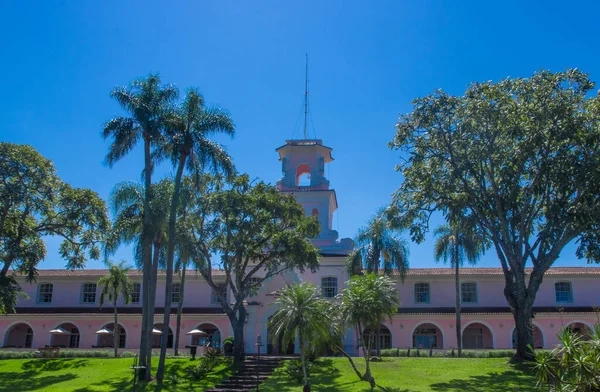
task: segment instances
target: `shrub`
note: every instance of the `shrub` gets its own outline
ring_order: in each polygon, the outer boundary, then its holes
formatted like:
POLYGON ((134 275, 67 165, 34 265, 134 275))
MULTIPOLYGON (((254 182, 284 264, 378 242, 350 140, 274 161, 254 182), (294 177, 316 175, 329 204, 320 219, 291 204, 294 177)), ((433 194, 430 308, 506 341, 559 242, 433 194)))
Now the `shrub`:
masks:
POLYGON ((180 381, 179 374, 176 372, 178 371, 173 371, 169 373, 167 377, 170 384, 174 385, 178 385, 180 381))
MULTIPOLYGON (((515 350, 462 350, 462 358, 509 358, 515 355, 515 350)), ((430 353, 430 350, 413 349, 406 349, 395 348, 391 349, 387 349, 381 350, 381 357, 429 357, 430 353)), ((447 357, 448 358, 456 357, 457 353, 455 349, 448 350, 434 350, 431 352, 431 356, 437 358, 447 357)))
POLYGON ((538 386, 547 386, 550 390, 571 391, 595 391, 600 390, 600 324, 596 324, 589 340, 584 340, 583 336, 566 328, 561 329, 558 335, 561 345, 550 351, 543 351, 535 353, 534 368, 538 386))
POLYGON ((227 344, 229 344, 233 345, 234 343, 234 337, 230 336, 225 339, 224 338, 223 345, 224 347, 227 344))
POLYGON ((203 379, 217 366, 223 361, 222 355, 205 355, 201 356, 197 365, 192 365, 186 368, 185 371, 188 377, 192 381, 199 381, 203 379))
MULTIPOLYGON (((59 358, 109 358, 114 357, 114 351, 104 350, 65 350, 61 349, 59 352, 59 358)), ((36 351, 0 351, 0 360, 7 359, 28 359, 37 357, 38 355, 36 351)), ((126 352, 119 352, 119 356, 125 358, 133 357, 136 353, 124 351, 126 352)))
MULTIPOLYGON (((290 360, 285 362, 283 367, 283 371, 291 378, 299 384, 302 384, 303 378, 302 361, 299 359, 290 360)), ((306 361, 306 367, 307 375, 310 376, 310 371, 312 367, 312 362, 306 361)))
POLYGON ((202 357, 206 358, 211 357, 215 357, 219 358, 223 356, 223 353, 220 348, 216 348, 208 347, 204 353, 202 357))

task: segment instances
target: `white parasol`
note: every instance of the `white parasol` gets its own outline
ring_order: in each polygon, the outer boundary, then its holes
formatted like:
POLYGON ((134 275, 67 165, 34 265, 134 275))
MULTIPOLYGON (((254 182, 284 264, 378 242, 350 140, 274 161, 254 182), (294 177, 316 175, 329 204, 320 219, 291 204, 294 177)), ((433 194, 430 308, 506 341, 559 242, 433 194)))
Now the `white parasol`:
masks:
POLYGON ((206 335, 206 332, 205 332, 197 328, 192 330, 188 332, 187 331, 187 335, 206 335))
POLYGON ((96 334, 100 335, 104 335, 113 334, 113 331, 111 331, 107 328, 105 327, 95 332, 96 334))
POLYGON ((50 334, 61 335, 65 335, 70 334, 72 333, 60 327, 53 329, 49 331, 50 334))

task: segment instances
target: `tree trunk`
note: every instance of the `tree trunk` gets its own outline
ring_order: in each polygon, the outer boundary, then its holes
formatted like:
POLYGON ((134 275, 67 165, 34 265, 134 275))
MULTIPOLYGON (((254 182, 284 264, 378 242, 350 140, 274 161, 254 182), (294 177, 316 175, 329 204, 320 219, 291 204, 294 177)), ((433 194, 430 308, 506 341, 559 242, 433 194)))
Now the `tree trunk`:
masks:
POLYGON ((149 307, 150 311, 149 316, 146 322, 146 331, 148 344, 147 359, 147 363, 150 368, 152 364, 153 340, 153 334, 155 310, 156 296, 157 278, 159 263, 160 253, 162 245, 160 235, 153 243, 153 252, 151 275, 150 279, 151 283, 150 286, 155 288, 149 292, 149 307))
POLYGON ((151 287, 152 249, 151 222, 151 213, 150 209, 151 189, 152 182, 151 177, 152 169, 151 171, 152 164, 150 150, 150 135, 144 134, 144 156, 145 168, 144 166, 145 182, 144 208, 143 217, 142 250, 143 276, 142 277, 143 294, 142 315, 142 326, 139 357, 140 361, 139 366, 145 366, 140 369, 140 380, 151 380, 151 368, 147 362, 148 350, 149 345, 151 350, 151 341, 148 341, 148 334, 146 328, 148 323, 148 319, 153 316, 153 310, 149 306, 149 294, 151 290, 155 290, 155 287, 151 287))
POLYGON ((378 323, 376 334, 376 343, 375 341, 376 347, 376 353, 379 358, 381 355, 380 339, 381 333, 381 323, 378 323))
MULTIPOLYGON (((460 273, 459 250, 457 242, 454 247, 455 255, 455 281, 456 307, 455 311, 456 317, 456 329, 457 343, 458 357, 460 358, 462 355, 462 334, 461 311, 461 289, 459 271, 460 273)), ((458 231, 455 227, 455 243, 457 240, 458 231)))
POLYGON ((302 333, 303 331, 299 330, 299 345, 303 374, 304 385, 303 392, 310 392, 310 383, 309 383, 307 371, 306 366, 306 357, 305 352, 304 341, 302 333))
POLYGON ((182 263, 181 281, 180 290, 180 295, 177 312, 176 330, 174 350, 174 355, 177 356, 179 355, 179 348, 181 325, 181 320, 183 303, 185 288, 185 277, 186 273, 187 261, 182 263))
POLYGON ((177 210, 179 203, 179 197, 181 186, 181 180, 187 156, 181 151, 177 172, 175 179, 170 211, 169 218, 167 257, 166 275, 165 306, 163 328, 163 340, 161 345, 159 363, 157 370, 157 380, 161 383, 164 377, 166 354, 168 339, 165 339, 168 335, 169 330, 172 288, 174 259, 176 236, 176 228, 177 210))
POLYGON ((118 356, 119 337, 120 329, 118 325, 117 301, 117 290, 115 290, 114 303, 113 302, 114 308, 114 318, 113 335, 114 351, 114 355, 116 359, 118 356))
POLYGON ((242 305, 239 310, 237 315, 233 312, 229 312, 228 315, 233 329, 234 335, 234 345, 233 349, 234 365, 236 366, 241 364, 244 359, 244 329, 246 310, 242 305))
POLYGON ((517 342, 516 355, 516 360, 533 360, 533 337, 531 320, 532 318, 532 305, 527 302, 531 301, 522 300, 523 306, 519 306, 515 309, 513 309, 513 316, 515 321, 517 342))

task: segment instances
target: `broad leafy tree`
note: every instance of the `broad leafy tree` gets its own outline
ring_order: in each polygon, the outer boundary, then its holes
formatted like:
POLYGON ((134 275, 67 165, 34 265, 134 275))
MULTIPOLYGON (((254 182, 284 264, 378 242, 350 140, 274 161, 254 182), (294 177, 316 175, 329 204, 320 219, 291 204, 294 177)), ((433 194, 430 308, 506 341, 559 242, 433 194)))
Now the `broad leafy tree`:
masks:
POLYGON ((404 179, 394 198, 390 213, 397 225, 409 228, 413 241, 423 241, 431 214, 437 211, 446 214, 452 210, 463 210, 477 222, 478 228, 493 245, 505 276, 505 296, 515 319, 517 334, 517 358, 532 358, 529 347, 533 346, 531 321, 533 304, 544 275, 567 244, 577 239, 577 255, 595 261, 600 261, 600 202, 600 98, 593 92, 594 84, 585 73, 572 68, 564 72, 541 71, 528 78, 518 78, 469 85, 463 96, 453 96, 441 91, 413 101, 413 111, 399 118, 396 135, 389 145, 403 152, 403 163, 397 167, 404 179))
POLYGON ((131 294, 133 290, 133 283, 131 279, 128 275, 130 268, 126 266, 126 262, 122 261, 118 264, 107 261, 108 273, 98 280, 98 284, 101 288, 100 295, 100 307, 102 307, 105 301, 112 303, 114 310, 114 324, 113 333, 114 355, 117 359, 120 339, 120 328, 118 322, 118 317, 117 302, 119 297, 122 297, 125 304, 129 304, 131 300, 131 294))
MULTIPOLYGON (((106 123, 102 132, 103 139, 110 139, 111 143, 106 158, 106 163, 111 167, 130 152, 139 142, 143 141, 144 168, 143 172, 144 184, 144 202, 143 233, 151 233, 152 218, 149 213, 150 209, 152 174, 155 163, 152 151, 164 143, 163 131, 166 117, 174 100, 178 97, 178 90, 172 85, 161 85, 161 81, 158 75, 150 75, 146 78, 135 80, 127 87, 114 87, 110 96, 118 102, 127 115, 115 117, 106 123)), ((142 329, 140 347, 140 365, 150 369, 145 359, 149 357, 148 352, 151 348, 152 334, 153 312, 149 307, 150 303, 149 298, 151 291, 156 289, 151 283, 152 265, 152 236, 147 234, 142 235, 141 254, 143 262, 142 329)), ((150 380, 150 371, 140 371, 140 378, 150 380)))
POLYGON ((284 347, 298 339, 304 382, 304 391, 311 391, 306 365, 307 357, 311 350, 315 350, 324 342, 329 340, 331 333, 331 325, 332 321, 330 315, 329 302, 322 297, 320 290, 316 286, 309 283, 304 283, 287 286, 280 290, 275 303, 279 308, 269 321, 273 331, 273 341, 281 340, 284 347))
POLYGON ((384 318, 388 318, 390 322, 393 315, 397 314, 399 303, 398 293, 394 282, 390 277, 371 274, 354 276, 338 296, 338 303, 332 305, 331 314, 335 316, 335 320, 333 324, 335 335, 332 345, 336 351, 345 356, 349 361, 354 371, 361 380, 369 382, 372 390, 377 384, 371 373, 370 363, 371 359, 371 353, 376 336, 375 332, 384 318), (343 350, 342 337, 350 327, 358 332, 366 367, 364 374, 359 371, 351 356, 343 350))
POLYGON ((465 260, 474 266, 483 252, 483 244, 474 231, 467 226, 461 226, 459 221, 455 220, 449 225, 443 225, 438 227, 434 232, 436 239, 434 247, 434 257, 437 262, 442 261, 449 264, 455 270, 455 286, 456 328, 458 357, 462 357, 462 337, 461 304, 462 300, 460 274, 460 268, 464 263, 465 260))
POLYGON ((60 256, 66 260, 68 269, 84 268, 87 258, 98 259, 100 255, 100 245, 104 240, 106 232, 110 226, 105 203, 95 192, 84 188, 74 188, 64 182, 59 178, 51 161, 45 158, 30 146, 1 142, 0 147, 0 261, 2 267, 0 274, 0 313, 13 312, 20 290, 19 286, 10 271, 13 270, 25 275, 28 282, 35 281, 38 263, 46 257, 45 236, 57 236, 63 238, 59 250, 60 256))
MULTIPOLYGON (((398 231, 391 227, 387 219, 383 209, 378 211, 374 217, 369 221, 366 227, 360 228, 358 234, 355 238, 356 249, 346 259, 347 270, 350 275, 362 274, 363 272, 379 274, 380 269, 386 275, 392 275, 394 271, 398 272, 403 281, 409 267, 409 251, 406 241, 401 238, 398 231)), ((378 325, 377 331, 376 346, 377 355, 380 355, 380 329, 378 325)))
MULTIPOLYGON (((166 337, 169 331, 172 285, 173 272, 176 247, 176 226, 183 174, 185 169, 198 176, 206 171, 223 172, 231 176, 234 172, 234 165, 229 155, 221 145, 211 140, 210 137, 218 133, 224 134, 234 136, 234 123, 229 114, 223 109, 206 107, 202 96, 196 89, 189 89, 182 104, 169 117, 165 134, 167 141, 158 152, 163 154, 170 159, 176 170, 174 181, 174 188, 169 216, 169 224, 167 254, 166 275, 165 305, 163 333, 166 337)), ((162 340, 157 377, 160 382, 164 379, 167 340, 162 340)))
POLYGON ((317 236, 320 230, 318 222, 311 217, 306 217, 304 209, 293 196, 281 193, 274 187, 263 182, 251 183, 247 175, 242 175, 231 179, 231 184, 227 188, 215 192, 210 196, 212 228, 198 235, 198 255, 195 260, 198 270, 209 285, 222 299, 221 305, 230 320, 234 333, 234 361, 238 363, 243 360, 244 350, 244 330, 246 311, 244 302, 248 295, 256 290, 256 285, 284 271, 294 269, 301 271, 308 269, 315 270, 319 264, 318 249, 307 239, 317 236), (225 275, 224 285, 219 284, 213 280, 212 273, 213 267, 222 268, 225 275), (221 259, 218 264, 209 256, 212 248, 221 259), (228 298, 227 292, 231 292, 231 298, 228 298))

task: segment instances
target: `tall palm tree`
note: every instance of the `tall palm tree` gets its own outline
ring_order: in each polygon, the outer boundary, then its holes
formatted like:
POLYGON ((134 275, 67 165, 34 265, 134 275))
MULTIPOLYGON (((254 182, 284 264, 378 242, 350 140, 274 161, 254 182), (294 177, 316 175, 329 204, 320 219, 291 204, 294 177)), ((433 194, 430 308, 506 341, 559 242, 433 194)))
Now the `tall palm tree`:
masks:
POLYGON ((434 247, 434 255, 436 262, 443 261, 445 263, 449 262, 451 267, 455 269, 456 322, 456 326, 458 357, 462 355, 461 297, 461 288, 459 272, 462 265, 465 259, 472 265, 476 264, 483 251, 483 245, 474 231, 470 229, 462 230, 457 222, 454 222, 449 225, 443 225, 437 228, 434 232, 436 239, 434 247))
POLYGON ((361 375, 350 356, 344 352, 339 345, 336 349, 347 357, 359 378, 370 383, 372 390, 376 385, 370 369, 370 359, 373 340, 373 333, 379 326, 383 318, 387 318, 391 321, 392 316, 397 313, 399 303, 398 294, 393 280, 386 276, 379 276, 373 273, 355 276, 348 282, 348 286, 339 294, 339 304, 334 304, 331 312, 337 318, 333 324, 338 335, 343 333, 345 329, 352 327, 361 332, 363 349, 366 367, 365 373, 361 375), (368 331, 363 335, 361 331, 368 331))
MULTIPOLYGON (((142 253, 143 242, 144 200, 144 185, 134 182, 123 182, 116 185, 109 198, 109 204, 114 214, 113 227, 106 248, 108 254, 114 253, 120 245, 134 243, 134 259, 138 268, 143 268, 144 264, 142 253)), ((147 232, 152 240, 152 248, 153 252, 151 270, 150 283, 143 283, 142 290, 146 292, 145 285, 155 289, 149 291, 146 300, 151 315, 148 319, 147 330, 152 331, 154 320, 154 314, 156 294, 156 284, 159 264, 164 264, 165 255, 164 244, 167 234, 168 215, 173 186, 172 181, 167 178, 151 185, 152 197, 150 207, 152 219, 150 228, 147 232)), ((150 346, 146 352, 146 363, 151 364, 152 349, 150 340, 150 346)))
MULTIPOLYGON (((152 157, 152 148, 161 145, 164 140, 161 133, 169 107, 178 96, 178 89, 171 85, 161 85, 161 81, 158 75, 150 75, 146 78, 133 81, 129 87, 115 87, 111 93, 111 97, 117 101, 129 116, 119 116, 110 120, 105 124, 102 135, 105 139, 112 139, 106 159, 106 163, 111 167, 133 149, 139 141, 143 139, 144 163, 144 207, 143 227, 144 233, 149 233, 152 219, 149 206, 151 195, 152 173, 154 165, 152 157)), ((151 283, 152 263, 152 237, 144 234, 141 246, 141 256, 143 260, 142 327, 140 346, 140 365, 147 369, 151 369, 150 365, 146 363, 148 356, 148 352, 151 348, 153 312, 149 307, 149 300, 150 292, 156 288, 151 283)), ((140 378, 149 380, 151 376, 151 371, 140 371, 140 378)))
MULTIPOLYGON (((380 267, 383 270, 383 274, 390 276, 396 269, 403 281, 409 267, 409 252, 407 242, 399 237, 399 232, 391 227, 386 217, 384 210, 380 209, 368 223, 366 227, 360 228, 358 234, 355 239, 356 248, 348 257, 346 261, 347 269, 350 275, 362 274, 363 272, 379 274, 380 267)), ((380 327, 377 326, 376 350, 378 357, 380 354, 380 327)))
POLYGON ((327 341, 330 335, 331 321, 329 310, 329 302, 322 298, 321 294, 317 287, 307 282, 284 287, 275 302, 279 308, 269 321, 273 331, 273 342, 282 339, 283 346, 286 346, 298 338, 304 381, 304 391, 311 391, 306 364, 306 358, 311 349, 315 349, 322 342, 327 341))
MULTIPOLYGON (((169 218, 166 275, 165 304, 163 335, 167 336, 169 329, 172 286, 173 272, 176 244, 176 225, 182 179, 185 167, 195 175, 199 176, 207 169, 217 172, 223 171, 227 174, 233 174, 234 168, 231 158, 222 146, 209 139, 213 134, 222 133, 230 136, 234 136, 234 123, 229 114, 223 109, 206 107, 202 96, 196 89, 189 89, 182 105, 171 113, 166 130, 167 143, 162 148, 157 150, 157 158, 169 157, 173 165, 177 168, 174 181, 174 187, 169 218)), ((162 341, 157 374, 157 378, 160 382, 164 379, 166 352, 166 340, 162 341)))
POLYGON ((113 338, 114 346, 114 355, 117 359, 120 337, 120 328, 118 322, 117 299, 122 296, 125 304, 129 304, 131 300, 131 295, 133 288, 133 283, 128 274, 131 268, 126 266, 126 261, 122 261, 118 264, 114 264, 109 261, 107 263, 108 269, 108 273, 99 279, 98 283, 101 287, 100 298, 100 308, 104 304, 105 298, 113 304, 114 310, 113 338))

